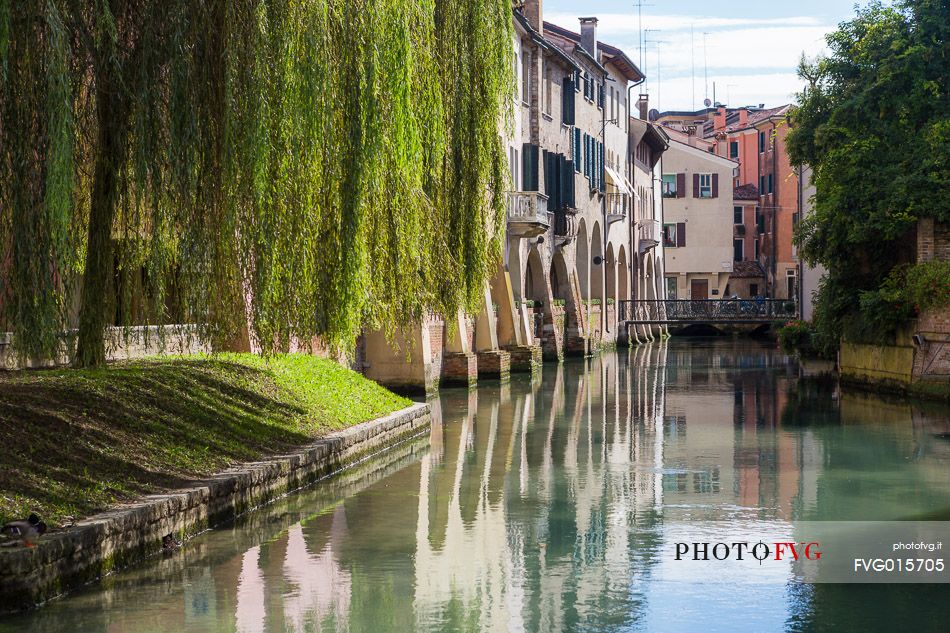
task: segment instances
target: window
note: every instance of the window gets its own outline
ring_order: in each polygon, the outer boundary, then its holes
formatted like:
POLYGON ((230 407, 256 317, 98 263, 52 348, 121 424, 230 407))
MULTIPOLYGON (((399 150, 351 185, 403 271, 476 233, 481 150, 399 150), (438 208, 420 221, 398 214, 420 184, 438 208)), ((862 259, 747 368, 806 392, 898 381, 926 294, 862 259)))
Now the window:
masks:
POLYGON ((756 239, 754 243, 754 246, 755 260, 758 261, 760 254, 760 240, 756 239))
POLYGON ((766 134, 764 131, 759 133, 759 152, 763 154, 766 150, 766 134))
POLYGON ((676 174, 663 174, 662 179, 662 196, 665 198, 673 198, 677 197, 677 178, 676 174))
POLYGON ((699 198, 712 198, 712 174, 699 174, 699 198))
POLYGON ((553 87, 551 77, 548 69, 545 63, 544 76, 544 89, 545 93, 544 98, 545 109, 546 113, 550 115, 552 113, 553 87))
POLYGON ((677 282, 676 277, 665 277, 666 285, 666 289, 667 299, 677 299, 677 282))
POLYGON ((734 239, 734 261, 739 262, 744 261, 744 239, 734 239))
POLYGON ((677 244, 677 224, 663 224, 663 243, 664 247, 676 248, 677 244))
POLYGON ((786 269, 787 281, 787 298, 793 300, 797 298, 797 284, 796 269, 786 269))
POLYGON ((582 169, 581 140, 581 133, 580 129, 575 127, 573 130, 573 163, 575 172, 581 173, 582 169))
POLYGON ((531 71, 528 52, 526 50, 522 56, 522 101, 526 103, 529 102, 530 96, 530 79, 531 71))
POLYGON ((764 175, 759 177, 759 194, 761 195, 765 195, 765 184, 766 180, 764 175))
POLYGON ((755 212, 755 219, 759 234, 765 234, 765 219, 764 214, 759 207, 756 207, 755 212))
POLYGON ((773 175, 769 173, 768 178, 768 193, 771 194, 773 193, 773 175))
POLYGON ((512 190, 517 191, 519 188, 519 153, 517 149, 513 147, 510 147, 509 154, 509 161, 511 180, 512 190))
POLYGON ((581 90, 581 73, 576 69, 573 73, 573 83, 575 91, 579 93, 581 90))
POLYGON ((738 158, 739 154, 738 141, 731 141, 729 145, 729 154, 730 158, 738 158))
POLYGON ((749 287, 749 291, 750 297, 757 297, 759 293, 758 292, 758 284, 750 284, 749 287))
POLYGON ((743 217, 743 207, 739 206, 734 206, 734 225, 740 225, 744 224, 743 217))

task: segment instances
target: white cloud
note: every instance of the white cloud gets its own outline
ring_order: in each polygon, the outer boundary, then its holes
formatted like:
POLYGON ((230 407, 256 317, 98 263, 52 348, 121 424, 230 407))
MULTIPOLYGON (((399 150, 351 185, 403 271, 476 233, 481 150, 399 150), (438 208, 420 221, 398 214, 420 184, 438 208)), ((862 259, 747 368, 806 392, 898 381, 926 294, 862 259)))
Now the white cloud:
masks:
MULTIPOLYGON (((653 94, 659 89, 663 109, 689 109, 694 104, 691 74, 695 76, 695 106, 701 107, 704 96, 704 32, 705 36, 705 66, 708 70, 709 95, 712 99, 712 82, 718 85, 717 99, 725 103, 728 94, 733 104, 765 103, 775 105, 789 102, 800 86, 795 70, 802 53, 811 58, 825 51, 824 36, 836 28, 811 17, 794 17, 770 19, 744 18, 722 18, 688 15, 643 15, 643 24, 648 42, 642 66, 653 94), (657 75, 663 85, 657 86, 657 75)), ((622 49, 638 64, 641 58, 638 46, 638 20, 635 14, 599 14, 598 37, 622 49)), ((577 14, 548 14, 547 20, 577 31, 577 14)))

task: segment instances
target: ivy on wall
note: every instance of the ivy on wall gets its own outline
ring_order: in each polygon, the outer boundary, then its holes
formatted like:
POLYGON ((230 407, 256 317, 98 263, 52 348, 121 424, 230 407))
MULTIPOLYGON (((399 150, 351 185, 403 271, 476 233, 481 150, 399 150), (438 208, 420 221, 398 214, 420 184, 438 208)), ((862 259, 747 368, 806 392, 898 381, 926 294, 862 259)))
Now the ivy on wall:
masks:
POLYGON ((292 338, 322 337, 331 347, 347 349, 364 324, 393 330, 432 311, 447 315, 477 309, 481 290, 500 254, 507 170, 499 133, 513 89, 511 5, 505 0, 51 0, 25 3, 0 0, 0 308, 21 354, 48 356, 57 351, 63 332, 78 325, 77 364, 103 364, 103 329, 109 325, 196 323, 211 340, 225 345, 246 328, 266 353, 286 348, 292 338))

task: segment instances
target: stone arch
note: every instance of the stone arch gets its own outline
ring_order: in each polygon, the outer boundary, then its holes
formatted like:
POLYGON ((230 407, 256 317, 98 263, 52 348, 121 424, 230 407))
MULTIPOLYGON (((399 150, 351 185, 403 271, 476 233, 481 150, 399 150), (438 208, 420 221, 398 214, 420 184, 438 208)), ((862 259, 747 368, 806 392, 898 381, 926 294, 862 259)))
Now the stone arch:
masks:
POLYGON ((583 217, 577 219, 578 225, 576 243, 576 268, 580 290, 581 298, 586 300, 590 298, 590 266, 589 237, 584 219, 583 217))
POLYGON ((552 258, 550 269, 550 280, 553 299, 565 301, 565 305, 569 304, 572 300, 570 289, 570 281, 569 272, 562 251, 558 250, 552 258))
POLYGON ((629 266, 625 247, 622 244, 619 248, 619 252, 617 260, 617 282, 618 286, 617 299, 620 301, 625 301, 630 299, 630 283, 629 266))
POLYGON ((657 299, 658 296, 657 291, 658 287, 657 282, 655 261, 653 257, 647 255, 646 261, 644 285, 645 295, 642 299, 657 299))
POLYGON ((606 298, 616 300, 617 296, 617 263, 614 252, 614 246, 612 242, 608 242, 606 251, 604 268, 605 284, 605 294, 606 298))
POLYGON ((529 251, 525 266, 525 273, 523 285, 523 299, 540 302, 543 307, 547 299, 547 290, 542 259, 536 246, 529 251))
POLYGON ((604 314, 606 313, 605 272, 606 263, 604 259, 603 240, 599 223, 594 222, 591 234, 590 261, 591 265, 590 274, 590 290, 589 297, 595 304, 599 304, 599 308, 595 310, 590 319, 591 334, 602 336, 604 329, 604 314))

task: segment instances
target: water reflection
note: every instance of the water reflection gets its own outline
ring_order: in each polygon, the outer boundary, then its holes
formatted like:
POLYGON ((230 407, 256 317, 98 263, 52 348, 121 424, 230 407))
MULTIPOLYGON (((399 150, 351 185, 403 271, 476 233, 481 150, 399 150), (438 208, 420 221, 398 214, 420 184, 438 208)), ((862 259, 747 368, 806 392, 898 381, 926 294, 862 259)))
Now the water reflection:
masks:
POLYGON ((405 445, 309 491, 302 492, 244 518, 232 528, 206 534, 172 556, 137 567, 10 623, 40 631, 559 631, 826 630, 847 625, 854 609, 863 609, 864 630, 938 629, 950 614, 934 588, 801 586, 779 582, 738 586, 741 576, 699 579, 670 560, 672 541, 716 539, 722 526, 751 535, 792 535, 792 521, 920 518, 945 516, 950 505, 950 444, 938 434, 950 431, 946 409, 926 410, 865 395, 840 393, 832 383, 799 379, 797 366, 779 352, 752 342, 656 343, 586 361, 545 367, 543 381, 521 379, 472 391, 446 391, 433 405, 436 420, 428 437, 405 445))

